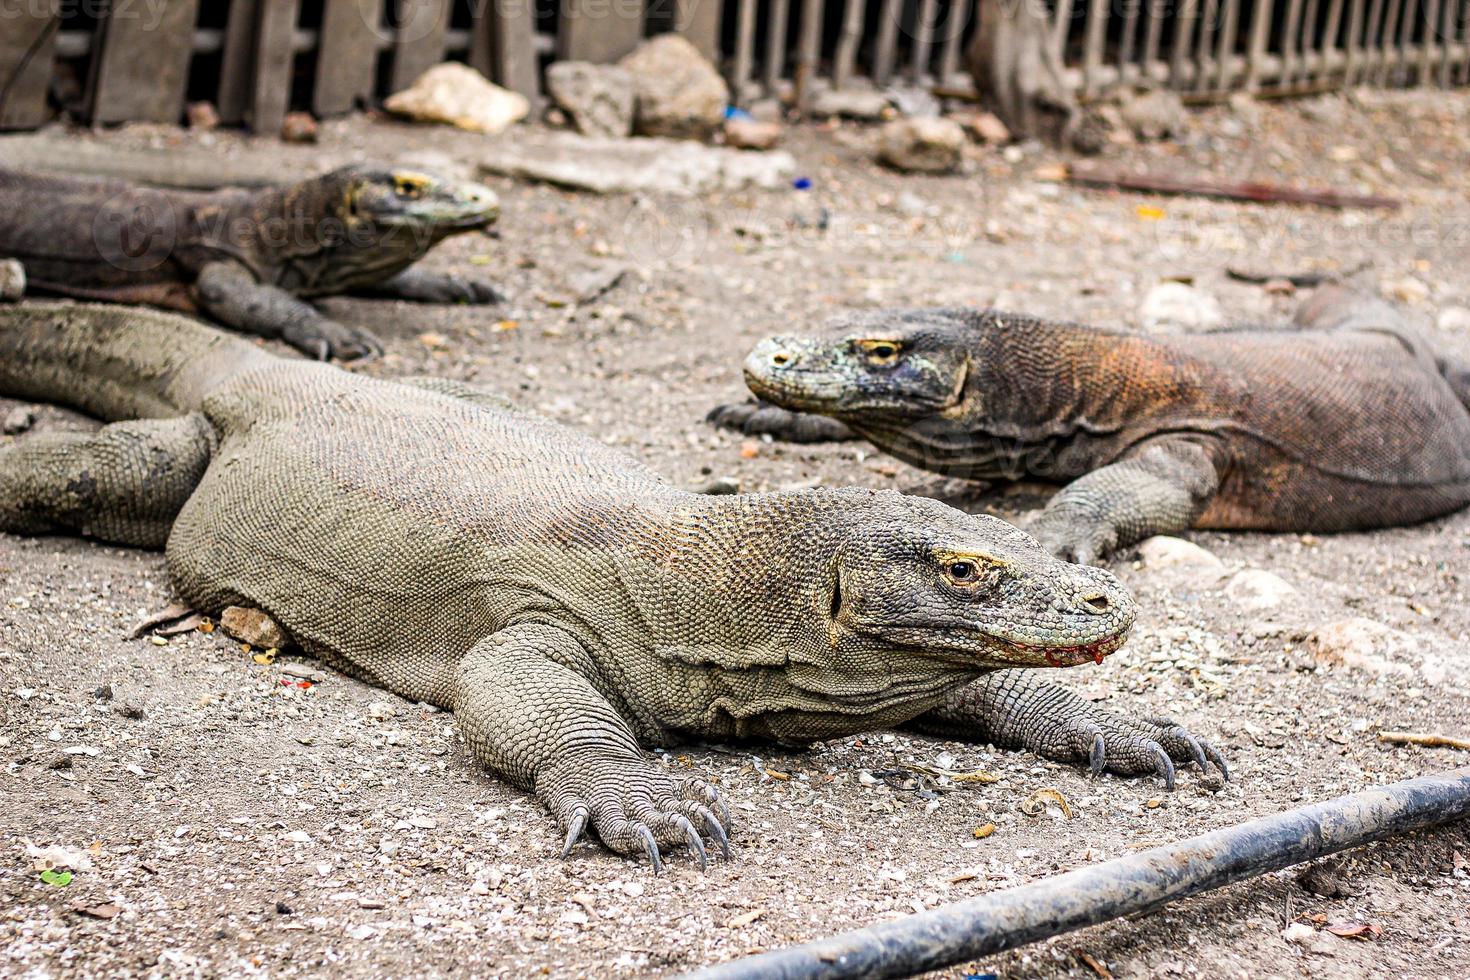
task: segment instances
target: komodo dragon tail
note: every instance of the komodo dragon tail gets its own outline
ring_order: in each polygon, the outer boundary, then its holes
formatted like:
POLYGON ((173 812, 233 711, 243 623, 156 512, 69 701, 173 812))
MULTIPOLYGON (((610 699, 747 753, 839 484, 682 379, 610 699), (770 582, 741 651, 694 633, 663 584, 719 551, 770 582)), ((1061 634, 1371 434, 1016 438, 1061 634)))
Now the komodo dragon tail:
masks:
POLYGON ((198 409, 205 394, 231 375, 258 364, 272 356, 248 343, 174 314, 116 305, 46 304, 0 305, 0 396, 68 405, 104 421, 147 418, 172 418, 198 409))

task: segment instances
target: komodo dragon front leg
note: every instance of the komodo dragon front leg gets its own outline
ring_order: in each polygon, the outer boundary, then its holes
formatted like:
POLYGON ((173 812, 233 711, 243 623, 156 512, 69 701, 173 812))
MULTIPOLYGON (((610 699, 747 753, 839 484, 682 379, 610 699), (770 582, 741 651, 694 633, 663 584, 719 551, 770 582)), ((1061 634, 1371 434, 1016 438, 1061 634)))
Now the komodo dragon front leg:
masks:
POLYGON ((565 830, 564 857, 589 825, 609 848, 623 854, 646 854, 655 870, 660 868, 659 846, 686 845, 702 868, 707 860, 698 825, 704 828, 728 856, 729 811, 715 789, 697 778, 675 779, 647 759, 627 722, 593 683, 598 667, 570 634, 551 626, 529 623, 511 626, 478 643, 464 656, 459 668, 453 705, 461 732, 478 761, 513 784, 532 790, 565 830))
POLYGON ((1219 488, 1219 473, 1208 442, 1194 436, 1170 435, 1144 440, 1118 461, 1088 473, 1060 490, 1028 530, 1051 552, 1062 559, 1090 565, 1114 549, 1125 547, 1154 534, 1176 534, 1189 528, 1219 488))
POLYGON ((212 428, 201 413, 170 419, 115 422, 93 432, 67 432, 42 435, 0 451, 0 531, 22 534, 70 532, 128 546, 159 549, 164 546, 175 518, 198 485, 210 461, 215 439, 212 428))
POLYGON ((767 434, 780 441, 795 443, 811 443, 853 440, 859 438, 844 422, 821 415, 788 410, 764 401, 751 399, 744 402, 721 405, 710 411, 705 420, 714 426, 753 435, 767 434))
POLYGON ((487 305, 505 302, 505 296, 492 284, 484 279, 428 272, 410 267, 383 281, 354 290, 354 294, 382 298, 390 298, 422 303, 487 305))
POLYGON ((247 268, 235 262, 223 261, 209 263, 200 271, 195 285, 197 301, 204 310, 222 322, 243 332, 274 338, 278 337, 299 350, 320 360, 332 358, 347 360, 376 356, 382 353, 382 343, 369 332, 342 324, 325 317, 312 305, 280 288, 259 282, 247 268))
POLYGON ((1127 776, 1155 773, 1164 779, 1167 790, 1175 789, 1174 763, 1193 761, 1206 773, 1211 762, 1226 780, 1229 772, 1222 755, 1209 744, 1168 719, 1128 717, 1102 708, 1022 668, 993 671, 957 691, 944 705, 923 715, 910 724, 918 730, 937 735, 991 743, 1007 749, 1025 749, 1062 763, 1088 762, 1094 776, 1105 771, 1127 776))

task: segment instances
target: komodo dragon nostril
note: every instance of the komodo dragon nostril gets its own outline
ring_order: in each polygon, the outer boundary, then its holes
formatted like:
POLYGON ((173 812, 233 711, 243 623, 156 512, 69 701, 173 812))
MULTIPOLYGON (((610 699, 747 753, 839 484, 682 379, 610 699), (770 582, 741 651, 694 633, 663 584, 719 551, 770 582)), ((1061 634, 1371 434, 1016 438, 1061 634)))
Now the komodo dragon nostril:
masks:
POLYGON ((1110 607, 1110 602, 1105 593, 1094 593, 1083 597, 1083 601, 1092 611, 1100 613, 1108 611, 1110 607))

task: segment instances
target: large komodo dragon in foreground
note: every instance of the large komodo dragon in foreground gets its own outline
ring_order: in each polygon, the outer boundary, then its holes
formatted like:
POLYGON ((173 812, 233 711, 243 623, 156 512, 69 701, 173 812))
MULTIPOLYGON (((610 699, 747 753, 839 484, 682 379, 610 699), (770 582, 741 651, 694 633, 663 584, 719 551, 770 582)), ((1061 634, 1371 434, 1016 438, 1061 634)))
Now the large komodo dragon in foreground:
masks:
POLYGON ((150 189, 119 181, 45 177, 0 170, 0 258, 20 259, 32 291, 110 302, 139 303, 205 315, 243 332, 281 339, 312 356, 347 360, 381 353, 381 344, 370 332, 328 319, 306 300, 337 294, 353 293, 426 302, 490 303, 501 299, 496 289, 482 279, 424 272, 409 267, 444 237, 489 226, 498 217, 498 201, 491 189, 418 171, 365 165, 345 167, 296 184, 256 190, 187 191, 150 189))
POLYGON ((715 423, 807 441, 859 436, 912 465, 965 478, 1067 482, 1029 529, 1056 555, 1085 563, 1153 534, 1180 532, 1188 527, 1331 532, 1413 523, 1445 514, 1470 503, 1470 373, 1430 347, 1387 304, 1338 286, 1320 288, 1290 327, 1151 338, 991 311, 941 310, 862 313, 838 318, 821 337, 772 337, 758 345, 744 363, 747 385, 765 402, 721 407, 709 416, 715 423))
POLYGON ((238 604, 267 611, 306 652, 405 697, 453 709, 475 759, 513 783, 533 790, 563 826, 568 849, 589 824, 612 850, 658 858, 657 845, 686 843, 703 862, 702 831, 723 846, 728 813, 710 784, 672 776, 639 750, 686 734, 710 738, 762 737, 792 744, 910 722, 931 731, 1020 748, 1122 774, 1158 773, 1173 785, 1172 759, 1225 769, 1216 752, 1175 724, 1109 713, 1021 668, 1096 662, 1122 645, 1136 609, 1109 572, 1054 560, 1027 535, 996 519, 971 517, 935 501, 858 488, 712 497, 678 490, 626 455, 471 387, 439 380, 379 381, 313 362, 282 359, 178 316, 110 307, 26 305, 0 310, 0 395, 60 402, 115 422, 94 433, 37 435, 0 451, 0 530, 28 534, 74 531, 121 544, 165 548, 175 591, 201 612, 238 604))

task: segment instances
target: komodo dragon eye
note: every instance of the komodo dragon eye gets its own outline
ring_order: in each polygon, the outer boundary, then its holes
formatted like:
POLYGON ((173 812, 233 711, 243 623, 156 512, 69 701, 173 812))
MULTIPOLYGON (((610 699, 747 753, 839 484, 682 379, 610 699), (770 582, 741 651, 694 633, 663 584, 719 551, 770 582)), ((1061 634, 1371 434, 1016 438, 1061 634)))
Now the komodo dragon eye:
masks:
POLYGON ((426 182, 419 178, 401 175, 394 178, 394 191, 401 197, 416 200, 424 196, 426 189, 426 182))
POLYGON ((972 582, 978 578, 978 566, 972 562, 956 561, 946 566, 946 574, 953 582, 964 583, 972 582))
POLYGON ((985 556, 964 554, 960 555, 939 555, 942 566, 943 575, 951 584, 961 586, 970 586, 980 582, 989 570, 1003 567, 1007 564, 1004 560, 985 556))
POLYGON ((896 362, 901 350, 901 346, 897 341, 883 340, 863 340, 858 342, 870 363, 878 365, 888 365, 896 362))

